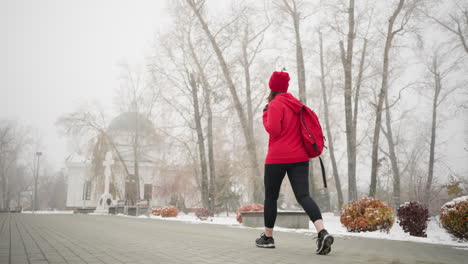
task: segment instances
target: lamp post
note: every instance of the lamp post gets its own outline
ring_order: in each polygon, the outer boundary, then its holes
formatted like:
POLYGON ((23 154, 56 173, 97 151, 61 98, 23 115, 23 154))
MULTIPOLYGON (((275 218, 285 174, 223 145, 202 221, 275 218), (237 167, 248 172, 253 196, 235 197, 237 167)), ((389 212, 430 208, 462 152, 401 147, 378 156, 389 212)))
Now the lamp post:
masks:
POLYGON ((36 170, 35 181, 34 194, 34 198, 33 211, 36 211, 37 209, 37 188, 39 172, 39 159, 42 154, 42 152, 36 152, 36 158, 37 156, 36 165, 36 170))

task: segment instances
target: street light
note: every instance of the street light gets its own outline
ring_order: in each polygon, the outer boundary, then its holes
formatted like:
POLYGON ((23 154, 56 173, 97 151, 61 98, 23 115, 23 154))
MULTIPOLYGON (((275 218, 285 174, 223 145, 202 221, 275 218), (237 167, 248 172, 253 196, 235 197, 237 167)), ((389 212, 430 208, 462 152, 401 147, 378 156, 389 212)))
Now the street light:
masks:
POLYGON ((36 158, 37 156, 36 164, 36 168, 35 183, 34 194, 34 198, 33 211, 36 211, 37 209, 37 188, 39 172, 39 159, 42 154, 42 152, 36 152, 36 158))

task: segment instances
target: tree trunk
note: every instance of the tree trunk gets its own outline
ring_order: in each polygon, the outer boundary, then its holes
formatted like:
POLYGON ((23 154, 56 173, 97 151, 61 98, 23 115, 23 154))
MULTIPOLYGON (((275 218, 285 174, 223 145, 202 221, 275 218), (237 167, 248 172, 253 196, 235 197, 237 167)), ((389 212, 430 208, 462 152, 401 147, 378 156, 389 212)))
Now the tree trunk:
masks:
POLYGON ((201 196, 202 200, 203 208, 209 208, 210 206, 208 191, 207 166, 206 155, 203 132, 201 122, 201 117, 199 104, 198 97, 198 91, 197 84, 193 75, 194 74, 190 74, 189 78, 191 89, 194 111, 194 116, 197 134, 197 140, 199 152, 200 159, 201 173, 201 196))
POLYGON ((437 58, 434 58, 433 66, 434 68, 434 81, 435 89, 433 101, 432 117, 431 136, 430 148, 429 159, 428 178, 426 183, 424 195, 424 202, 428 206, 430 201, 430 196, 433 178, 433 174, 435 157, 436 132, 437 120, 437 112, 438 100, 441 89, 441 81, 440 74, 438 69, 438 65, 437 58))
POLYGON ((11 196, 9 188, 7 189, 6 198, 6 202, 5 200, 6 208, 8 209, 10 205, 11 196))
POLYGON ((376 108, 376 118, 373 137, 372 152, 371 178, 371 182, 369 192, 369 197, 375 197, 376 193, 377 182, 378 160, 378 150, 380 134, 383 103, 383 102, 387 92, 388 86, 389 55, 390 50, 392 46, 392 41, 396 33, 398 33, 401 29, 393 31, 394 22, 402 9, 405 1, 404 0, 400 0, 398 6, 392 15, 389 20, 385 45, 383 57, 383 61, 382 80, 381 87, 376 108))
POLYGON ((348 166, 348 201, 352 201, 357 199, 356 169, 356 136, 353 129, 352 96, 352 63, 353 59, 354 31, 355 22, 354 19, 354 0, 350 0, 349 5, 348 27, 347 42, 347 49, 345 51, 343 42, 341 40, 340 44, 341 58, 344 70, 344 79, 345 83, 344 90, 345 115, 347 146, 348 166))
MULTIPOLYGON (((124 170, 126 180, 128 180, 130 179, 129 175, 130 175, 128 168, 120 152, 115 144, 112 139, 110 135, 107 134, 104 130, 100 129, 96 130, 98 131, 99 135, 103 137, 108 144, 109 144, 116 155, 119 162, 122 166, 124 170)), ((119 192, 121 191, 116 191, 120 194, 118 195, 123 198, 124 196, 124 195, 119 192)), ((125 196, 127 196, 129 195, 125 194, 125 196)))
POLYGON ((244 71, 246 95, 247 112, 248 128, 253 134, 253 112, 251 94, 251 89, 250 64, 248 56, 248 46, 249 40, 248 25, 247 23, 244 29, 244 36, 242 44, 242 64, 244 71))
POLYGON ((323 188, 323 192, 324 192, 323 196, 325 201, 324 200, 323 211, 326 212, 330 212, 331 210, 330 198, 329 189, 327 188, 323 188))
POLYGON ((4 208, 7 209, 9 208, 10 199, 9 196, 10 189, 9 182, 9 177, 7 173, 6 174, 4 179, 5 179, 4 201, 4 208))
POLYGON ((140 199, 140 187, 139 166, 139 130, 138 117, 139 119, 138 113, 138 109, 136 109, 135 112, 135 134, 133 150, 134 154, 134 176, 136 180, 136 193, 134 197, 136 198, 137 203, 140 199))
POLYGON ((323 46, 322 35, 320 31, 319 34, 320 56, 320 65, 321 75, 320 79, 322 90, 322 97, 324 105, 324 112, 326 132, 328 141, 328 148, 332 165, 334 179, 338 197, 339 209, 343 205, 344 201, 341 186, 335 155, 334 146, 330 123, 329 118, 329 112, 327 94, 326 89, 324 68, 323 53, 323 46))
POLYGON ((216 187, 216 175, 214 155, 213 130, 213 116, 211 106, 211 100, 210 89, 205 85, 203 85, 204 94, 205 98, 205 103, 207 110, 207 130, 208 152, 209 174, 210 175, 209 182, 209 199, 210 205, 209 209, 214 210, 215 208, 217 194, 216 187))
MULTIPOLYGON (((255 143, 254 133, 253 128, 253 113, 251 93, 251 86, 250 67, 251 63, 248 57, 248 50, 247 50, 249 38, 248 37, 248 26, 246 26, 244 33, 244 38, 242 46, 242 63, 244 70, 244 74, 246 85, 246 92, 247 114, 247 128, 248 138, 254 143, 255 143)), ((255 160, 255 162, 252 162, 252 171, 259 177, 253 177, 252 182, 254 187, 254 191, 253 200, 257 202, 263 201, 263 192, 259 192, 261 188, 261 184, 259 180, 260 175, 260 171, 258 165, 256 149, 256 145, 254 144, 248 144, 247 147, 250 158, 251 159, 255 160), (260 194, 254 194, 258 192, 260 194)))
POLYGON ((6 208, 6 187, 7 189, 6 183, 6 179, 5 175, 2 175, 1 179, 2 181, 2 207, 0 208, 6 208))
MULTIPOLYGON (((291 17, 293 23, 296 47, 296 63, 297 71, 299 91, 299 99, 303 104, 307 104, 306 89, 306 85, 305 68, 303 51, 301 38, 300 31, 300 14, 298 10, 297 11, 297 6, 295 1, 292 2, 292 7, 286 0, 282 0, 288 12, 291 17)), ((309 181, 311 188, 308 189, 313 194, 316 190, 313 174, 313 162, 311 159, 309 162, 310 173, 309 171, 309 181)))
POLYGON ((389 148, 389 156, 391 163, 393 174, 393 192, 394 208, 398 208, 401 202, 400 197, 400 172, 397 159, 394 140, 393 139, 393 135, 391 123, 391 116, 390 109, 388 101, 388 93, 385 97, 386 123, 387 131, 388 132, 384 133, 387 139, 389 148))
POLYGON ((358 75, 354 100, 353 125, 352 124, 353 133, 356 139, 357 137, 357 119, 359 106, 358 102, 359 102, 360 89, 362 85, 362 81, 364 70, 365 61, 367 49, 367 44, 368 40, 364 38, 363 49, 361 55, 361 57, 358 75))
POLYGON ((190 53, 200 75, 205 101, 205 104, 207 112, 207 133, 208 151, 208 155, 209 181, 208 194, 209 204, 209 209, 214 211, 215 207, 217 194, 216 187, 216 176, 214 156, 213 135, 213 118, 211 102, 211 89, 207 79, 203 68, 196 54, 195 50, 191 41, 189 36, 188 41, 190 53))
POLYGON ((299 94, 299 98, 302 102, 303 104, 307 104, 306 93, 306 88, 305 69, 302 45, 300 35, 300 26, 299 15, 296 11, 293 16, 294 27, 295 31, 296 47, 296 52, 297 70, 298 78, 299 94))
POLYGON ((199 9, 196 5, 193 0, 186 0, 186 1, 194 12, 197 17, 215 52, 219 62, 227 85, 231 94, 236 112, 240 121, 247 148, 250 164, 250 168, 253 175, 251 176, 253 189, 252 196, 252 200, 255 202, 262 202, 264 199, 263 190, 260 178, 260 172, 256 150, 256 144, 253 132, 249 131, 248 121, 238 95, 228 67, 225 59, 219 46, 205 21, 202 16, 199 9))
MULTIPOLYGON (((23 191, 18 191, 16 198, 16 205, 17 207, 21 207, 21 208, 23 207, 21 201, 21 192, 23 191)), ((60 209, 62 209, 61 207, 60 209)))

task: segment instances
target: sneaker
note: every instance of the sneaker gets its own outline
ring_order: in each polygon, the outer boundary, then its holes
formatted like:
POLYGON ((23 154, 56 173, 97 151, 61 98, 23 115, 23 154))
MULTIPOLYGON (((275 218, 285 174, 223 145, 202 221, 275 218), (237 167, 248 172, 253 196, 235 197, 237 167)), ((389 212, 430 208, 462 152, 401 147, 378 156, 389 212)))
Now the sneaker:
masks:
POLYGON ((275 248, 274 240, 273 237, 266 237, 266 236, 263 232, 260 237, 256 239, 256 245, 257 247, 266 248, 275 248))
POLYGON ((333 244, 334 240, 333 236, 332 236, 324 229, 318 233, 317 242, 316 240, 317 246, 316 254, 325 255, 331 252, 331 245, 333 244))

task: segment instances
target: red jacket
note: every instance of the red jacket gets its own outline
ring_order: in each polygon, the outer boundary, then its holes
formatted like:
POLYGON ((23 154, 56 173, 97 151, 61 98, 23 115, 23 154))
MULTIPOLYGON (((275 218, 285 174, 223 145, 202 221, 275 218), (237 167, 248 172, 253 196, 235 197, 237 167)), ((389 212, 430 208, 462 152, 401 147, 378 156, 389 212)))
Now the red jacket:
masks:
POLYGON ((268 109, 263 112, 263 123, 266 130, 269 134, 269 139, 268 152, 266 157, 265 164, 288 163, 293 163, 307 161, 309 160, 308 156, 302 142, 301 130, 301 126, 299 118, 299 113, 303 104, 290 93, 281 93, 274 98, 268 105, 268 109))

